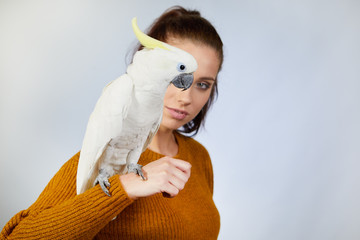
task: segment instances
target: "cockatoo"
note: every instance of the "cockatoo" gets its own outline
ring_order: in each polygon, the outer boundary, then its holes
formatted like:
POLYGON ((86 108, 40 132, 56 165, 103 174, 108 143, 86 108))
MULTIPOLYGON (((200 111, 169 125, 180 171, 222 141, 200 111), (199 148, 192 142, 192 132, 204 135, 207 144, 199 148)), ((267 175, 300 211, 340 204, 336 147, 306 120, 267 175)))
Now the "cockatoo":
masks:
POLYGON ((110 196, 109 189, 110 185, 108 178, 116 174, 124 174, 128 172, 134 172, 146 180, 142 170, 142 166, 137 163, 141 153, 145 150, 156 133, 162 120, 163 102, 166 90, 171 83, 178 88, 185 90, 189 88, 193 81, 193 74, 197 68, 197 62, 192 55, 180 49, 150 37, 143 33, 137 26, 136 18, 132 18, 132 26, 136 37, 145 48, 135 53, 133 61, 128 67, 126 73, 108 84, 104 89, 89 119, 80 154, 77 172, 77 195, 99 183, 104 193, 110 196))

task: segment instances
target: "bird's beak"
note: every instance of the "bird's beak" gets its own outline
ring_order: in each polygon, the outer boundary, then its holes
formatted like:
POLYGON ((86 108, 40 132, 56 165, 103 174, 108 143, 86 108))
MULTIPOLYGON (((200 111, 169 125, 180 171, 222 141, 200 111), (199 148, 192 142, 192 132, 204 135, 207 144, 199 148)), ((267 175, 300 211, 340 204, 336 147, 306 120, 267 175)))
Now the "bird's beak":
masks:
POLYGON ((193 81, 193 74, 189 73, 183 73, 181 74, 176 76, 171 82, 174 86, 178 88, 183 89, 183 91, 187 90, 192 85, 193 81))

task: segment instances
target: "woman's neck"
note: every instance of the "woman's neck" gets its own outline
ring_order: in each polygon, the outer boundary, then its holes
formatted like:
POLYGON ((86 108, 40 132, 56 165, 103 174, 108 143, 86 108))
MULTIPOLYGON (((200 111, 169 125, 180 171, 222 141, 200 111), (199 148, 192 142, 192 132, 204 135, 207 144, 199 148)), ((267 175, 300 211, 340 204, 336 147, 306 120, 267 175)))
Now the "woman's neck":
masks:
POLYGON ((152 140, 148 147, 151 150, 160 154, 173 157, 174 156, 178 153, 178 145, 173 130, 165 130, 160 128, 152 140))

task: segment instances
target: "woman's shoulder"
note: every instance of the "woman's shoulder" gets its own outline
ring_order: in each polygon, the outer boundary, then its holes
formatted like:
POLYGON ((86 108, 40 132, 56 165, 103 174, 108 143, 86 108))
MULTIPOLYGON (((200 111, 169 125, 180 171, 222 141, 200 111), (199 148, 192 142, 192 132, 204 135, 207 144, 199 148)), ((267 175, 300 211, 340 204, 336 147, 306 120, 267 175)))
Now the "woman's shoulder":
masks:
POLYGON ((50 183, 55 182, 63 182, 65 177, 66 178, 69 180, 74 178, 75 177, 76 177, 77 170, 80 154, 80 152, 78 152, 74 155, 71 158, 65 162, 54 176, 50 182, 50 183))
POLYGON ((66 169, 71 169, 75 168, 77 169, 78 164, 80 155, 80 151, 78 152, 74 155, 67 161, 66 161, 60 169, 60 171, 66 169))

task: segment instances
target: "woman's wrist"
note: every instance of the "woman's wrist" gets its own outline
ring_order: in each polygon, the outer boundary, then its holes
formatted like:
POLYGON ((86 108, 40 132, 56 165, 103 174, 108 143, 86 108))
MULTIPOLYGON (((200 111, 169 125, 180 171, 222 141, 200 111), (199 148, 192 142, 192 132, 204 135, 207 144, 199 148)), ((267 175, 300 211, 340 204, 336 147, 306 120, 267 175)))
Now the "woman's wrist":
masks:
POLYGON ((129 174, 120 175, 119 178, 122 185, 125 191, 129 197, 129 198, 133 200, 137 200, 138 197, 134 195, 131 191, 132 183, 139 177, 134 173, 127 173, 129 174))

